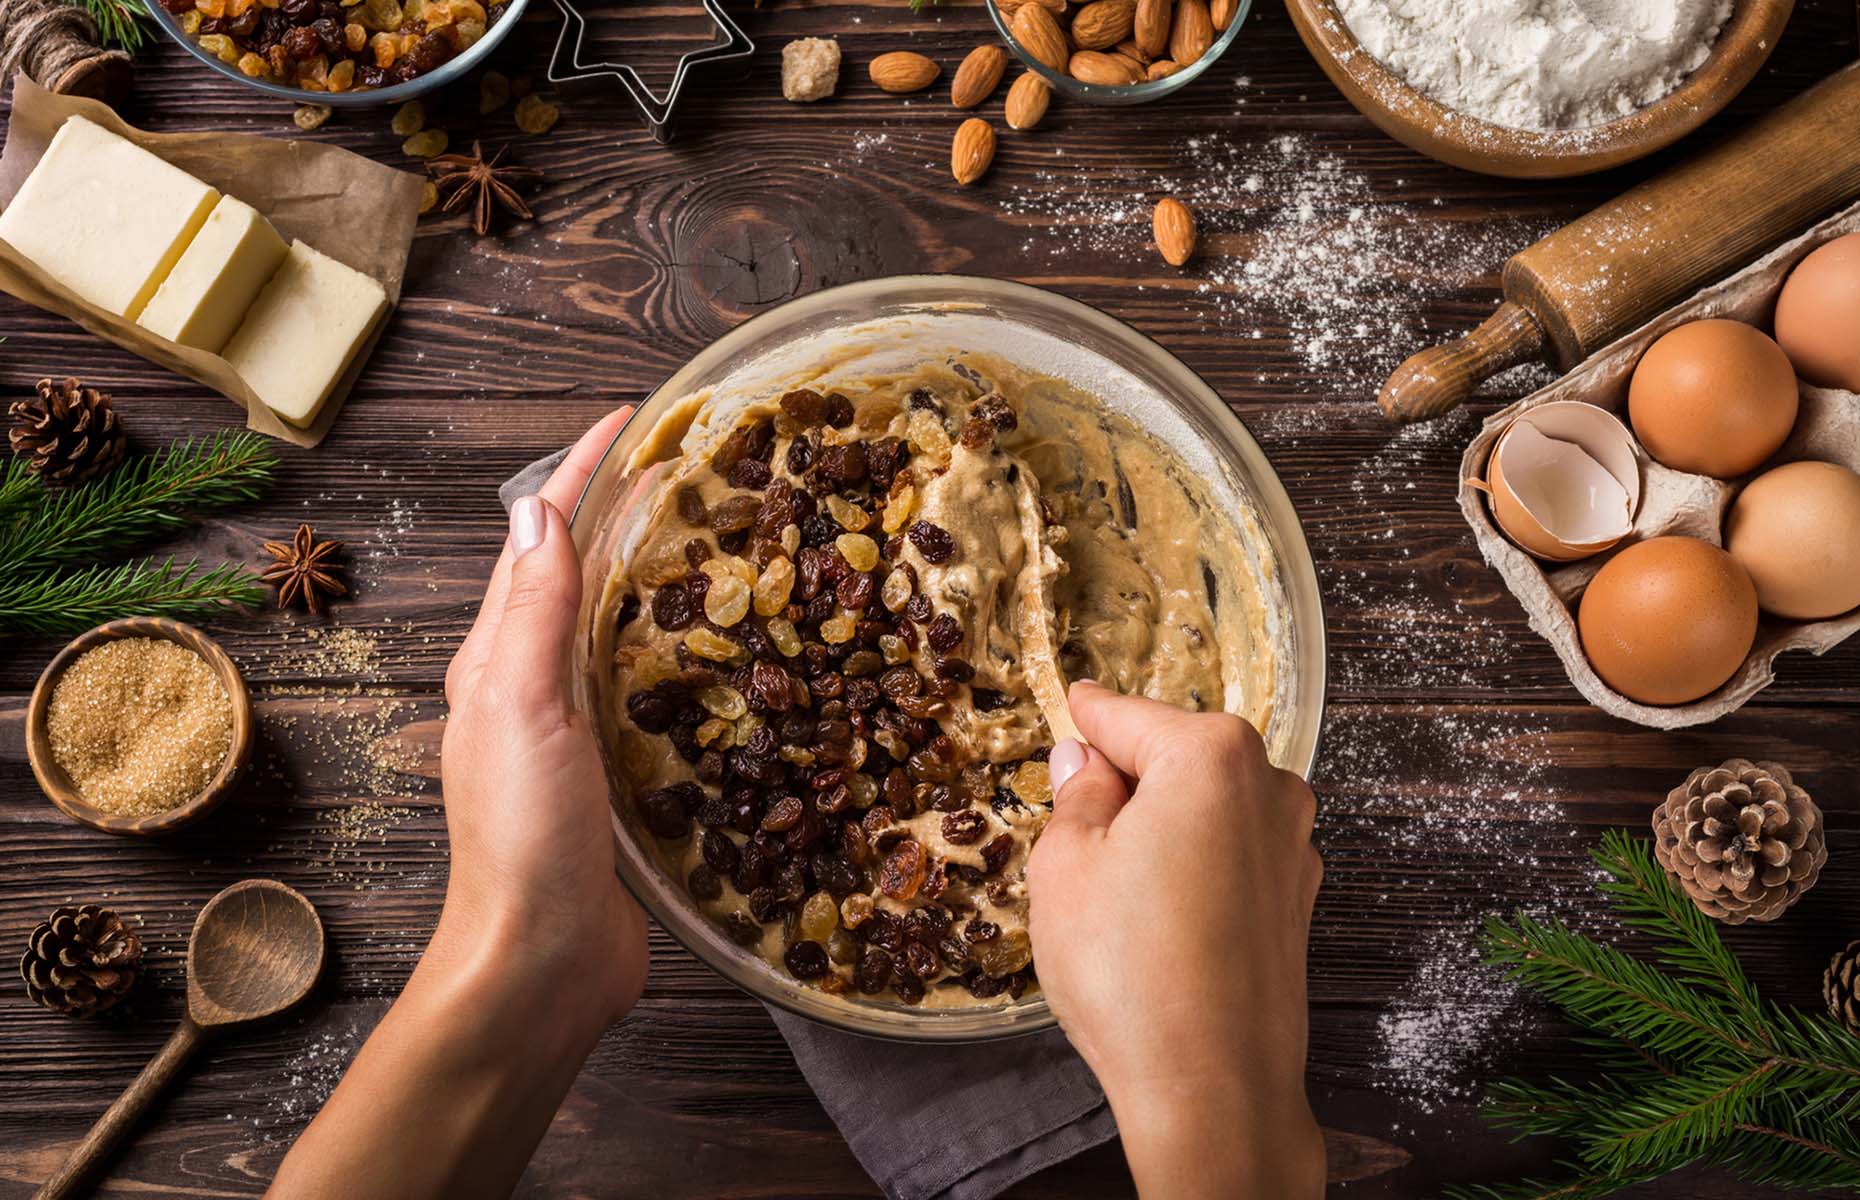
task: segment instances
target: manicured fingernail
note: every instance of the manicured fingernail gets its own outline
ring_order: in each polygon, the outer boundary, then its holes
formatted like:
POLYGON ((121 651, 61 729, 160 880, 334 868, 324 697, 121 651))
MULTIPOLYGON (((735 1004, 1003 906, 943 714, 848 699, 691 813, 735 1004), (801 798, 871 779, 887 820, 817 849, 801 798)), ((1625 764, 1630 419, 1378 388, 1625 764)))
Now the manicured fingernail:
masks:
POLYGON ((1055 796, 1062 790, 1066 782, 1085 766, 1088 760, 1087 750, 1083 744, 1074 739, 1067 738, 1058 742, 1051 752, 1048 763, 1051 789, 1055 796))
POLYGON ((511 509, 511 539, 515 556, 519 557, 541 544, 546 533, 546 521, 543 503, 538 496, 530 495, 518 499, 511 509))

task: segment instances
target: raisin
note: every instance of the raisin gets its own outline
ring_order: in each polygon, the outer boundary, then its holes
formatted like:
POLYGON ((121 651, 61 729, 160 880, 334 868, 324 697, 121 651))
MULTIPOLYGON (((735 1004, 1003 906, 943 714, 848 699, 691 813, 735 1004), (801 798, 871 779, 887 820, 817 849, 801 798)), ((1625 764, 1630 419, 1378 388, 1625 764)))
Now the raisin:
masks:
POLYGON ((644 732, 658 734, 666 733, 677 719, 680 710, 686 701, 686 694, 674 684, 662 683, 647 691, 635 692, 627 698, 628 717, 644 732))
POLYGON ((999 710, 1012 704, 1013 699, 1004 693, 992 689, 976 687, 971 690, 971 698, 974 705, 979 711, 987 712, 999 710))
POLYGON ((962 446, 970 451, 979 452, 992 449, 995 436, 997 431, 991 423, 983 419, 971 418, 962 427, 959 439, 962 446))
POLYGON ((708 543, 700 538, 692 538, 686 542, 683 548, 684 557, 689 567, 694 571, 711 558, 713 553, 708 543))
POLYGON ((927 856, 924 847, 914 840, 906 839, 893 848, 880 868, 878 886, 888 896, 896 900, 907 900, 915 896, 922 886, 927 868, 927 856))
POLYGON ((771 482, 772 472, 769 466, 754 458, 746 458, 734 466, 728 474, 727 481, 733 487, 756 490, 764 488, 771 482))
POLYGON ((882 491, 890 491, 897 472, 903 465, 906 451, 903 440, 893 437, 882 437, 868 444, 867 454, 869 475, 875 488, 882 491))
POLYGON ((775 481, 768 486, 763 503, 758 513, 754 528, 758 537, 772 541, 778 540, 783 529, 796 520, 796 511, 791 488, 783 481, 775 481))
POLYGON ((935 951, 921 942, 911 941, 904 948, 904 963, 908 971, 920 979, 926 979, 936 974, 940 965, 935 951))
POLYGON ((799 940, 789 947, 784 956, 784 963, 791 974, 802 980, 815 980, 826 974, 829 968, 829 961, 826 950, 820 943, 810 940, 799 940))
POLYGON ((914 1005, 920 1002, 925 994, 925 987, 922 980, 907 971, 898 970, 893 981, 893 990, 901 1002, 914 1005))
POLYGON ((748 430, 739 428, 728 435, 713 453, 711 459, 712 470, 721 475, 726 475, 740 461, 749 455, 750 443, 750 435, 748 430))
POLYGON ((982 856, 986 871, 990 874, 998 873, 1004 868, 1012 855, 1013 841, 1011 835, 1005 833, 998 836, 983 847, 982 856))
POLYGON ((697 488, 688 485, 680 487, 676 495, 676 508, 680 517, 691 525, 702 526, 707 523, 708 509, 697 488))
POLYGON ((908 406, 911 411, 927 410, 941 415, 943 410, 941 406, 930 391, 926 388, 917 388, 908 396, 908 406))
POLYGON ((987 830, 987 821, 980 812, 971 809, 946 815, 942 822, 943 837, 953 845, 969 845, 978 841, 987 830))
POLYGON ((318 39, 324 52, 334 55, 344 48, 344 40, 341 23, 337 20, 329 17, 321 17, 311 24, 310 28, 318 39))
POLYGON ((854 974, 855 983, 861 993, 868 995, 875 995, 883 991, 891 979, 893 971, 893 958, 890 952, 879 946, 869 944, 864 948, 854 974))
POLYGON ((823 700, 832 700, 844 694, 844 677, 841 673, 828 671, 815 678, 810 684, 810 688, 815 698, 823 700))
POLYGON ((715 830, 707 830, 702 836, 700 845, 704 862, 720 875, 728 875, 733 873, 741 860, 741 851, 729 837, 715 830))
MULTIPOLYGON (((860 890, 861 881, 858 869, 845 858, 837 855, 819 854, 812 859, 814 876, 821 887, 838 901, 860 890)), ((856 828, 856 826, 842 826, 842 828, 856 828)))
POLYGON ((842 427, 852 423, 855 417, 855 409, 850 400, 841 393, 833 392, 826 396, 826 409, 824 418, 827 424, 837 427, 842 427))
POLYGON ((314 57, 322 52, 322 42, 309 26, 296 26, 287 31, 281 40, 285 53, 297 61, 305 61, 314 57))
POLYGON ((697 901, 714 901, 722 897, 723 885, 716 870, 701 862, 691 870, 687 879, 687 890, 697 901))
POLYGON ((964 938, 971 944, 988 941, 998 936, 1001 932, 999 926, 977 915, 969 921, 962 931, 964 938))
POLYGON ((904 918, 905 936, 912 940, 931 944, 941 939, 949 929, 949 913, 939 906, 925 906, 910 911, 904 918))
POLYGON ((842 674, 849 676, 864 676, 876 673, 884 666, 884 659, 878 652, 867 650, 860 650, 848 655, 842 666, 842 674))
POLYGON ((963 631, 960 623, 949 613, 939 613, 930 622, 926 632, 926 638, 931 649, 941 655, 953 650, 961 644, 963 639, 963 631))
POLYGON ((763 712, 785 713, 793 707, 794 699, 790 684, 791 677, 783 667, 771 661, 764 661, 768 656, 760 656, 751 669, 749 701, 763 712))
POLYGON ((812 465, 815 457, 813 440, 804 435, 791 440, 786 456, 787 468, 790 474, 798 477, 804 475, 812 465))
POLYGON ((877 707, 883 701, 883 694, 878 684, 868 678, 859 678, 847 682, 845 696, 847 705, 856 713, 868 713, 877 707))
POLYGON ((999 395, 991 394, 980 399, 971 410, 971 416, 988 422, 1000 432, 1010 432, 1017 428, 1018 418, 1012 407, 999 395))
MULTIPOLYGON (((722 783, 725 771, 725 761, 723 755, 717 750, 707 749, 697 762, 696 773, 700 782, 712 786, 717 786, 722 783)), ((713 824, 722 822, 709 822, 713 824)))
POLYGON ((691 810, 697 800, 695 784, 677 784, 639 795, 636 801, 636 807, 646 827, 657 837, 668 840, 681 838, 689 834, 691 823, 691 810))
POLYGON ((957 683, 968 683, 974 676, 975 672, 973 666, 963 659, 949 656, 939 656, 934 663, 936 674, 942 678, 957 683))
POLYGON ((758 944, 762 936, 761 926, 749 915, 741 912, 731 912, 723 919, 725 934, 740 946, 752 947, 758 944))
MULTIPOLYGON (((317 0, 285 0, 281 7, 284 14, 293 24, 307 24, 316 19, 318 12, 317 0)), ((175 10, 169 4, 170 12, 175 10)), ((195 7, 190 4, 189 8, 195 7)))
POLYGON ((794 593, 803 602, 811 601, 819 595, 823 582, 823 574, 829 555, 817 547, 810 545, 801 548, 796 557, 796 589, 794 593))
POLYGON ((912 787, 908 774, 901 768, 895 766, 887 774, 882 789, 882 795, 886 804, 898 811, 907 811, 911 805, 912 787))
POLYGON ((781 916, 782 906, 772 887, 765 885, 751 890, 747 896, 747 901, 750 913, 756 920, 765 924, 777 919, 781 916))
POLYGON ((406 60, 416 73, 425 74, 434 70, 445 63, 453 54, 452 45, 444 33, 435 30, 424 35, 406 55, 406 60))
POLYGON ((950 560, 955 554, 955 541, 948 532, 931 522, 918 520, 909 527, 908 536, 911 543, 915 545, 926 561, 932 564, 941 564, 950 560))
POLYGON ((660 628, 667 631, 676 631, 688 628, 697 616, 697 606, 688 587, 674 581, 661 587, 653 595, 651 606, 654 623, 660 628))
POLYGON ((909 665, 901 665, 888 670, 880 677, 879 685, 884 694, 895 702, 899 698, 921 694, 924 679, 909 665))
POLYGON ((388 73, 382 68, 372 65, 365 65, 357 68, 356 81, 358 86, 374 89, 382 88, 388 85, 389 79, 388 73))
POLYGON ((856 442, 828 448, 821 453, 817 470, 829 480, 841 486, 850 486, 867 479, 869 466, 865 444, 856 442))
POLYGON ((841 580, 836 590, 836 595, 840 606, 850 610, 863 610, 870 604, 876 591, 876 585, 872 576, 864 573, 853 573, 841 580))
POLYGON ((732 534, 748 530, 756 521, 762 502, 754 495, 740 494, 725 499, 712 508, 709 514, 709 524, 712 531, 720 535, 732 534))
POLYGON ((904 614, 909 621, 919 625, 930 621, 933 612, 931 603, 927 596, 920 593, 911 597, 904 609, 904 614))
POLYGON ((826 398, 816 391, 804 388, 789 391, 780 398, 779 404, 783 412, 803 427, 813 427, 824 423, 828 407, 826 398))

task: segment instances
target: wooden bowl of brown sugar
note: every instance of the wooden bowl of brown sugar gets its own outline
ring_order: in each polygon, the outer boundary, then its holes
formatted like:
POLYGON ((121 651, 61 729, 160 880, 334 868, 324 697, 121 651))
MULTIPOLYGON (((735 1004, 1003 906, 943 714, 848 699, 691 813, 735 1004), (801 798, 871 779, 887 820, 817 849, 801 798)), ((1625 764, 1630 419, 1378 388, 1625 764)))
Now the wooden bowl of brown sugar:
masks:
POLYGON ((34 774, 47 797, 71 819, 105 832, 135 836, 155 836, 198 821, 225 798, 250 755, 255 723, 249 694, 237 667, 216 642, 191 625, 161 618, 133 618, 105 624, 74 639, 48 664, 33 690, 26 716, 27 751, 34 774))

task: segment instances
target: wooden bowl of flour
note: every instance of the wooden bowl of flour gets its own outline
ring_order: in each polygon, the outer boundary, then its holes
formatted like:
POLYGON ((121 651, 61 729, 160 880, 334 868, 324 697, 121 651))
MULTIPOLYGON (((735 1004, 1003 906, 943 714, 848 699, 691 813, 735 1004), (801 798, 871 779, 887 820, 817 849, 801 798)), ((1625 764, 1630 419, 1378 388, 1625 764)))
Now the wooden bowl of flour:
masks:
POLYGON ((1328 77, 1360 112, 1393 138, 1432 158, 1479 173, 1519 178, 1557 178, 1592 173, 1638 159, 1678 140, 1718 112, 1753 78, 1772 51, 1792 11, 1795 0, 1734 0, 1734 7, 1704 63, 1664 98, 1627 116, 1582 129, 1537 131, 1502 126, 1452 110, 1416 90, 1360 45, 1331 0, 1287 0, 1297 32, 1328 77))

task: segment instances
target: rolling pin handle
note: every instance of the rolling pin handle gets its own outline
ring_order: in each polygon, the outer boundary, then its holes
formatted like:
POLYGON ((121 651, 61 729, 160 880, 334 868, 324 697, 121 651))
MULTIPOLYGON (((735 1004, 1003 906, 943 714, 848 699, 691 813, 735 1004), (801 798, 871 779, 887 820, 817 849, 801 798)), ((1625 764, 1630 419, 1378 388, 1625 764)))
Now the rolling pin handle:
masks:
POLYGON ((1402 423, 1427 421, 1447 414, 1471 396, 1481 382, 1502 371, 1542 356, 1545 336, 1530 311, 1512 301, 1504 301, 1492 315, 1466 337, 1412 355, 1393 372, 1379 394, 1379 404, 1390 418, 1402 423))

